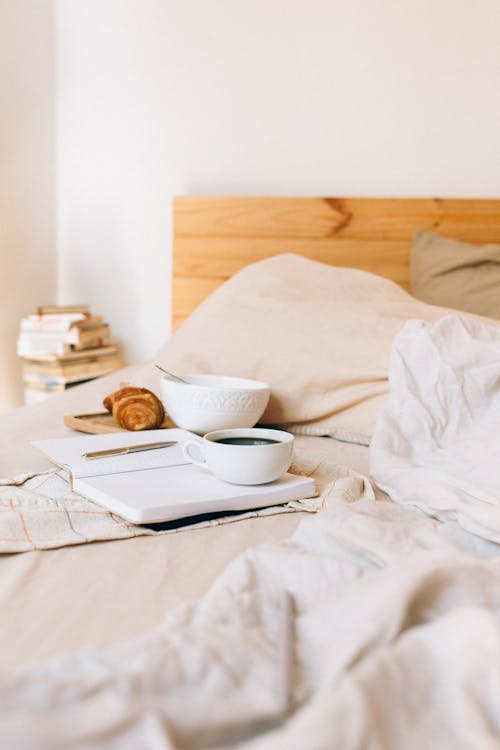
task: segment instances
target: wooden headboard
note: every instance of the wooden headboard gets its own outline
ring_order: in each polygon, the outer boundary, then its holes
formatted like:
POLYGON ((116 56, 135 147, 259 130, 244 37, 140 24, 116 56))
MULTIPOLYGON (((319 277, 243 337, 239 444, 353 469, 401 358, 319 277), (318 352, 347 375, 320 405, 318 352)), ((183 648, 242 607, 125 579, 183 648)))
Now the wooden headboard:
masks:
POLYGON ((173 330, 177 328, 201 301, 232 275, 249 263, 285 252, 294 252, 329 264, 364 269, 391 279, 406 289, 409 289, 409 261, 412 235, 418 227, 473 243, 500 242, 500 200, 466 199, 305 198, 184 196, 174 198, 173 297, 173 330))

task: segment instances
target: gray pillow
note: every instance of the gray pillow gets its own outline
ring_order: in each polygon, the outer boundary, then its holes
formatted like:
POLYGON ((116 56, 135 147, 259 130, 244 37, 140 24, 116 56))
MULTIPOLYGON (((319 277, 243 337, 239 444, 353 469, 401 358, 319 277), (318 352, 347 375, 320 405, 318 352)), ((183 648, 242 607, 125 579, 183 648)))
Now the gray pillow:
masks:
POLYGON ((414 296, 430 304, 457 309, 493 318, 500 319, 500 245, 489 244, 477 247, 457 240, 440 236, 420 229, 414 234, 410 266, 411 286, 414 296))

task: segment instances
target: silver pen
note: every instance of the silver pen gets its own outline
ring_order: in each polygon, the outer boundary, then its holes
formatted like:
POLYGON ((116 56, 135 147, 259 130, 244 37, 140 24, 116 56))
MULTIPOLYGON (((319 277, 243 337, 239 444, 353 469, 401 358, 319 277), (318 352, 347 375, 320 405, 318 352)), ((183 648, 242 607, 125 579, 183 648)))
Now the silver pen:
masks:
POLYGON ((93 451, 82 454, 82 458, 89 459, 94 459, 113 456, 123 455, 131 453, 169 447, 177 444, 177 441, 163 441, 161 442, 156 442, 126 446, 119 448, 109 449, 105 450, 93 451))

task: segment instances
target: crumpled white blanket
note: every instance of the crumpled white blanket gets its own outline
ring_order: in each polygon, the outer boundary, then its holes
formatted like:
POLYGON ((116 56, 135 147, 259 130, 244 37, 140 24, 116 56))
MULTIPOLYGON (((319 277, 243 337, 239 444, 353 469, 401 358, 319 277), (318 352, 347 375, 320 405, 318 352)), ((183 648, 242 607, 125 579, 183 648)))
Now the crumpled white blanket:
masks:
POLYGON ((236 747, 248 750, 348 750, 490 749, 500 747, 500 558, 483 558, 443 535, 443 524, 389 501, 375 501, 361 480, 347 479, 338 481, 337 494, 329 509, 302 521, 290 542, 253 548, 235 560, 202 600, 174 611, 154 632, 110 649, 84 651, 17 671, 0 673, 0 747, 12 750, 89 750, 161 750, 236 747), (280 608, 284 590, 293 599, 291 701, 289 713, 284 715, 279 688, 280 608))
POLYGON ((463 528, 488 540, 500 543, 500 329, 470 318, 451 314, 432 324, 416 320, 408 321, 395 339, 389 365, 390 396, 378 419, 375 433, 370 448, 370 471, 377 484, 396 502, 414 506, 440 520, 456 520, 463 528))

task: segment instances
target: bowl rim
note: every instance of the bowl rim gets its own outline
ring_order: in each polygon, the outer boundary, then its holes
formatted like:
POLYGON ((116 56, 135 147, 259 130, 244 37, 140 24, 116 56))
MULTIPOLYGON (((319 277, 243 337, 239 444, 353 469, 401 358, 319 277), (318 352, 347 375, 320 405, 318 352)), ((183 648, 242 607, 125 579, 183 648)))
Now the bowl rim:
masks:
POLYGON ((224 392, 233 391, 246 392, 244 391, 256 392, 270 390, 269 384, 263 381, 237 376, 230 376, 208 373, 180 373, 180 377, 188 379, 193 377, 198 378, 219 378, 228 381, 239 381, 241 385, 234 384, 220 385, 221 386, 198 383, 179 383, 171 379, 164 375, 161 376, 160 383, 167 383, 172 387, 182 389, 220 391, 224 392))

